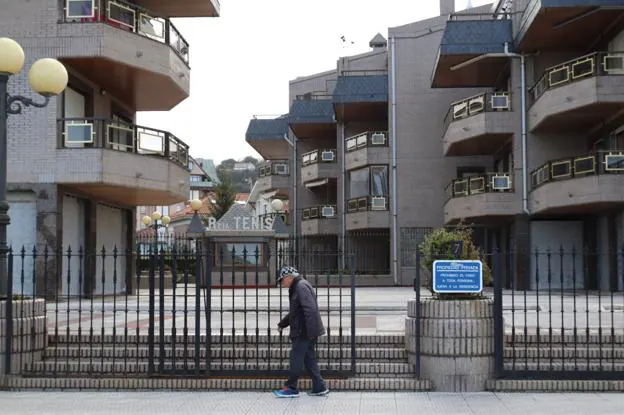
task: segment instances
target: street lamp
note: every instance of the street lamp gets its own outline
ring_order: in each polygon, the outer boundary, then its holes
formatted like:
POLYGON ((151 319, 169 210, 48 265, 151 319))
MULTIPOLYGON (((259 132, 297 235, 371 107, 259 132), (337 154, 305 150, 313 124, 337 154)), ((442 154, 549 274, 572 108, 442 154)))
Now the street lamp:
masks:
POLYGON ((18 95, 9 95, 8 90, 8 83, 10 76, 20 73, 25 63, 25 55, 21 46, 15 41, 9 38, 0 38, 0 293, 6 292, 4 284, 7 284, 8 280, 6 261, 9 250, 7 243, 7 228, 10 222, 10 218, 8 214, 9 206, 6 199, 7 187, 7 155, 8 116, 21 114, 24 107, 42 108, 47 106, 52 96, 57 96, 65 90, 68 82, 68 74, 64 65, 55 59, 45 58, 37 60, 31 67, 28 74, 29 83, 34 91, 44 97, 44 101, 40 103, 26 97, 18 95))
POLYGON ((284 204, 282 200, 278 199, 273 199, 270 204, 272 209, 276 212, 278 212, 278 213, 282 211, 284 204))

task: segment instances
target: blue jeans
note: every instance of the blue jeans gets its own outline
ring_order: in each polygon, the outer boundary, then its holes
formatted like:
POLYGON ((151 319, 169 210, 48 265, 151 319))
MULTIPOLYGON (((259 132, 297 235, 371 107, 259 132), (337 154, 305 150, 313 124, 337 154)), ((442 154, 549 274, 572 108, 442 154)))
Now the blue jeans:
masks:
POLYGON ((298 380, 302 373, 305 366, 311 377, 313 386, 312 389, 315 393, 326 389, 326 385, 321 375, 316 359, 315 350, 316 340, 312 340, 300 337, 293 340, 290 356, 290 367, 288 380, 285 385, 294 389, 298 389, 298 380))

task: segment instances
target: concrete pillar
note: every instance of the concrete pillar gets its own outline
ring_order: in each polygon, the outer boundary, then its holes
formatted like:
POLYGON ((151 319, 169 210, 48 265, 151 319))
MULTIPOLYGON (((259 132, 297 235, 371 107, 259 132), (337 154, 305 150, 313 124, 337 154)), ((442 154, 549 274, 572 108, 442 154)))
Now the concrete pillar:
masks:
POLYGON ((511 248, 512 252, 515 252, 513 268, 515 276, 515 280, 514 289, 531 289, 531 270, 530 265, 531 261, 530 222, 528 215, 519 215, 514 218, 512 230, 513 234, 512 240, 514 245, 511 248))
POLYGON ((14 300, 11 304, 11 317, 7 316, 7 300, 0 301, 0 380, 6 372, 6 338, 8 334, 7 330, 10 326, 12 332, 11 365, 11 374, 15 375, 19 374, 33 364, 42 360, 44 351, 47 346, 46 325, 46 308, 44 299, 27 299, 25 300, 14 300))

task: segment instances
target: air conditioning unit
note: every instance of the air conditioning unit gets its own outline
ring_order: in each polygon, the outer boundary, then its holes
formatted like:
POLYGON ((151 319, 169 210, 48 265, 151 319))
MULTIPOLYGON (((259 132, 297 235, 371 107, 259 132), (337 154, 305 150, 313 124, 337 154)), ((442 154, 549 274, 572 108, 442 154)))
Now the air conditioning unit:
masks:
POLYGON ((491 97, 491 105, 492 109, 509 109, 509 96, 506 94, 493 94, 491 97))
POLYGON ((387 210, 387 201, 386 197, 372 197, 371 200, 371 210, 387 210))
POLYGON ((386 141, 386 135, 383 133, 373 133, 371 137, 371 145, 385 145, 386 141))
POLYGON ((321 160, 324 162, 331 162, 335 160, 335 153, 332 151, 323 151, 321 154, 321 160))
POLYGON ((507 190, 511 189, 511 180, 510 176, 506 175, 496 175, 491 178, 491 188, 494 190, 507 190))
POLYGON ((334 217, 335 215, 335 210, 333 206, 323 206, 321 209, 321 216, 324 217, 334 217))

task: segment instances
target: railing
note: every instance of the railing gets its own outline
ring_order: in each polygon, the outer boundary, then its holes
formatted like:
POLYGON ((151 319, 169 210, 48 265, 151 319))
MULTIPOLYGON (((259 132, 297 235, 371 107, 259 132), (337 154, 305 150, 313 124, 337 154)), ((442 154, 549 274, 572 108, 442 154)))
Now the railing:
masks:
POLYGON ((608 151, 574 157, 560 159, 548 162, 533 171, 530 176, 533 190, 534 189, 546 183, 554 181, 564 180, 601 174, 624 174, 624 151, 608 151))
POLYGON ((303 101, 310 100, 331 100, 333 96, 333 95, 329 94, 325 91, 321 91, 323 92, 314 92, 297 95, 296 95, 295 99, 298 100, 305 100, 303 101))
POLYGON ((565 85, 585 79, 597 76, 624 75, 624 52, 595 52, 557 65, 546 69, 544 73, 537 83, 528 91, 533 103, 539 99, 545 92, 553 88, 565 85))
POLYGON ((486 193, 513 192, 513 184, 511 175, 508 173, 487 173, 481 175, 465 178, 460 178, 452 180, 446 187, 446 191, 448 198, 453 198, 486 193))
POLYGON ((510 92, 486 92, 466 98, 451 104, 444 120, 445 132, 451 122, 452 122, 486 112, 494 112, 511 111, 512 109, 510 92))
POLYGON ((361 76, 382 75, 386 75, 387 73, 387 69, 356 69, 350 70, 346 69, 348 70, 343 70, 340 72, 340 76, 361 76))
POLYGON ((135 4, 121 0, 60 0, 62 23, 105 23, 118 29, 132 32, 139 35, 170 46, 179 57, 188 65, 189 61, 189 44, 168 18, 159 16, 135 4))
POLYGON ((272 161, 261 164, 259 168, 259 177, 276 176, 289 176, 289 166, 288 161, 272 161))
POLYGON ((304 153, 302 156, 302 165, 306 166, 319 163, 332 163, 336 162, 336 156, 337 152, 336 149, 318 149, 310 152, 304 153))
POLYGON ((291 221, 290 213, 288 212, 275 212, 271 213, 260 214, 259 219, 260 223, 265 223, 265 219, 269 218, 274 219, 280 216, 282 220, 286 225, 290 225, 290 219, 291 221))
POLYGON ((137 154, 158 156, 169 159, 187 169, 189 164, 189 146, 169 132, 107 119, 93 118, 64 118, 58 120, 58 127, 59 147, 68 149, 89 148, 101 148, 137 154))
POLYGON ((355 151, 367 147, 388 147, 388 131, 372 131, 370 132, 364 132, 360 134, 354 136, 348 137, 345 141, 345 151, 348 152, 355 151))
POLYGON ((347 213, 352 213, 364 211, 385 211, 389 210, 389 196, 363 196, 365 197, 353 198, 347 200, 347 213))
POLYGON ((324 204, 303 209, 302 214, 302 220, 320 219, 335 218, 337 217, 337 210, 335 204, 324 204))

